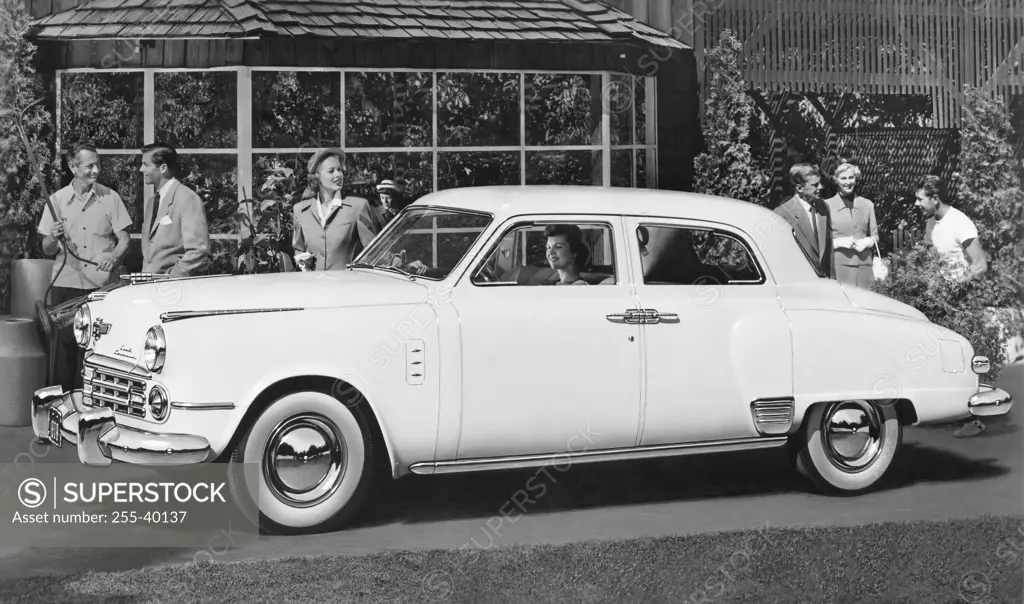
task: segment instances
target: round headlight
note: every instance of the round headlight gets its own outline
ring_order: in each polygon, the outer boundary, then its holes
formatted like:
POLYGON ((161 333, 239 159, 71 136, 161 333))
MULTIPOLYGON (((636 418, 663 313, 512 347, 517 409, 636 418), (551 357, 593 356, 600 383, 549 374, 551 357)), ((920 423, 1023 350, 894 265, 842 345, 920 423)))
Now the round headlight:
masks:
POLYGON ((147 369, 154 372, 159 372, 162 368, 164 364, 166 353, 166 341, 162 327, 155 326, 150 328, 146 335, 143 358, 147 369))
POLYGON ((75 339, 80 347, 84 348, 88 347, 91 336, 91 312, 88 304, 84 304, 76 312, 73 322, 73 331, 75 339))
POLYGON ((169 406, 167 394, 160 385, 156 385, 150 390, 148 403, 152 417, 158 421, 163 420, 166 416, 169 406))

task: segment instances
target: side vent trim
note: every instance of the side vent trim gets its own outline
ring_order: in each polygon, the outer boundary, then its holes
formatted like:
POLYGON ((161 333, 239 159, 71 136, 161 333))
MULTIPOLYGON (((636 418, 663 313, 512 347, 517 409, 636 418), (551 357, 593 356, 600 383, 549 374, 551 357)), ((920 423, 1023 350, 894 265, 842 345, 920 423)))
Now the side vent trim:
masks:
POLYGON ((795 407, 794 399, 788 398, 774 398, 772 399, 759 399, 751 402, 751 415, 755 428, 761 435, 770 436, 786 435, 793 426, 795 407))
POLYGON ((421 385, 425 382, 426 367, 425 369, 425 348, 423 340, 409 340, 406 344, 407 371, 407 384, 414 386, 421 385))

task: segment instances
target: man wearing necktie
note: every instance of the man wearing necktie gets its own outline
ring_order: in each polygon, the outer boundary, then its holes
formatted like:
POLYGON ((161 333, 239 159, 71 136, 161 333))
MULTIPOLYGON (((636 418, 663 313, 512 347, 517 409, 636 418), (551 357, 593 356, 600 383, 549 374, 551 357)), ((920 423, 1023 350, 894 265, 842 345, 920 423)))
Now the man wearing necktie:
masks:
POLYGON ((146 184, 153 186, 156 192, 145 204, 142 234, 143 272, 184 277, 198 274, 210 261, 208 227, 203 202, 197 194, 178 180, 175 175, 178 168, 177 154, 173 147, 162 143, 153 143, 142 148, 143 157, 140 169, 146 184))
POLYGON ((801 163, 793 166, 790 170, 790 180, 795 192, 794 196, 777 207, 774 211, 784 218, 793 227, 796 240, 820 276, 836 279, 836 274, 830 213, 827 206, 820 196, 822 186, 819 170, 811 164, 801 163))

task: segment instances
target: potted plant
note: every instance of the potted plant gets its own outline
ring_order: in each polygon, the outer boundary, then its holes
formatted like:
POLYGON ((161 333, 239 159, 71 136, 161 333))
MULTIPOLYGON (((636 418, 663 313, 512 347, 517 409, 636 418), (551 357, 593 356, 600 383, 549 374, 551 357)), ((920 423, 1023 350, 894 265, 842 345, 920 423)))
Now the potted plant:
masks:
POLYGON ((234 274, 246 274, 276 272, 289 272, 294 270, 293 251, 291 246, 292 222, 292 208, 302 190, 294 169, 286 163, 276 159, 260 161, 267 176, 259 191, 259 195, 246 199, 239 203, 234 215, 241 238, 239 247, 234 256, 234 274))

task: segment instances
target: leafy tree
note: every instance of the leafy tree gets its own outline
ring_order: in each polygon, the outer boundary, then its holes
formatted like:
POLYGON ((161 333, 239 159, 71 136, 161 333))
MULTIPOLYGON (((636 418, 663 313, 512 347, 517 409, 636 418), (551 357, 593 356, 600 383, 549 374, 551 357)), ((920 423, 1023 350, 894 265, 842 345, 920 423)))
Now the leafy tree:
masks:
POLYGON ((770 178, 752 154, 749 142, 751 117, 754 113, 754 103, 746 93, 747 88, 738 65, 742 55, 742 44, 730 30, 724 30, 720 36, 718 45, 708 51, 705 60, 707 96, 704 111, 704 128, 707 150, 696 157, 694 187, 698 192, 765 204, 770 178))
MULTIPOLYGON (((952 190, 956 206, 973 220, 978 228, 982 245, 993 264, 1006 277, 1016 280, 1019 287, 1024 269, 1024 198, 1015 150, 1017 136, 1011 124, 1009 115, 1001 98, 992 97, 974 87, 965 87, 964 125, 961 130, 961 152, 958 171, 954 175, 952 190)), ((1010 300, 992 300, 993 303, 1010 303, 1010 300)))
MULTIPOLYGON (((1 0, 0 5, 0 112, 6 116, 0 119, 0 163, 3 173, 0 183, 0 313, 10 312, 10 259, 39 257, 41 251, 34 228, 44 207, 43 196, 17 128, 14 119, 26 106, 44 94, 43 81, 32 67, 36 48, 22 37, 31 21, 22 0, 1 0)), ((50 125, 52 116, 45 106, 37 106, 26 114, 24 125, 36 155, 40 159, 48 187, 53 191, 55 182, 51 150, 53 135, 50 125)))

